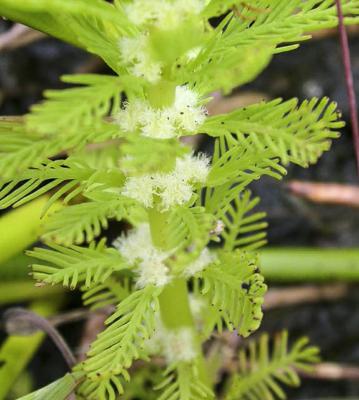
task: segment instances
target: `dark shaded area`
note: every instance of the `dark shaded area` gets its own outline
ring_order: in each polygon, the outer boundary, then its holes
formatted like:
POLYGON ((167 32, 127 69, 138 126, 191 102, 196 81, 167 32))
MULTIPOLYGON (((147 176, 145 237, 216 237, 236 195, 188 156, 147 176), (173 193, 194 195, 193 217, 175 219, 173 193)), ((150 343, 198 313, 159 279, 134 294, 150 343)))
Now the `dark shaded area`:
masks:
MULTIPOLYGON (((268 179, 263 179, 252 186, 253 191, 262 198, 261 208, 268 212, 270 245, 304 246, 359 246, 359 211, 342 207, 314 205, 289 195, 285 187, 285 182, 278 182, 268 179)), ((328 96, 338 102, 346 120, 348 116, 347 104, 339 44, 337 37, 304 43, 298 51, 277 56, 267 70, 254 82, 242 89, 261 91, 273 97, 298 97, 302 99, 314 96, 328 96)), ((19 115, 25 113, 33 103, 39 100, 44 89, 62 87, 58 80, 60 75, 77 71, 89 63, 89 56, 80 50, 52 39, 47 39, 21 49, 0 55, 0 115, 19 115)), ((359 297, 353 288, 353 296, 340 302, 293 307, 266 313, 262 329, 273 333, 288 327, 293 339, 306 334, 322 349, 323 359, 328 360, 359 364, 359 297)), ((307 170, 290 166, 287 179, 356 183, 355 161, 350 131, 346 128, 341 139, 336 141, 331 152, 325 155, 317 165, 307 170)), ((359 383, 342 381, 329 383, 305 380, 301 388, 289 392, 290 400, 353 396, 359 395, 359 383)), ((59 354, 47 339, 30 366, 35 375, 37 384, 43 385, 59 377, 67 370, 59 354)), ((80 336, 81 324, 63 327, 62 332, 72 347, 76 349, 80 336)), ((356 82, 359 89, 359 42, 352 37, 353 61, 356 82)), ((117 225, 110 225, 109 237, 116 237, 117 225)), ((74 297, 70 305, 76 307, 80 305, 80 297, 74 297)), ((5 26, 4 22, 0 27, 0 32, 5 26)))

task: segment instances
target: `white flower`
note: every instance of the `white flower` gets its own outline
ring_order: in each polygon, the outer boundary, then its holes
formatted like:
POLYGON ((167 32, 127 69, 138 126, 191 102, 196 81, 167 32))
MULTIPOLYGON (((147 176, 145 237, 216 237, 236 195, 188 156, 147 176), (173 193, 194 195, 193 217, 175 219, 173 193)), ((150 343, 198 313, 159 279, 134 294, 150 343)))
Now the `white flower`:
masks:
POLYGON ((152 61, 152 60, 148 57, 137 63, 132 67, 132 72, 135 76, 146 79, 148 82, 153 83, 157 83, 161 78, 162 71, 162 67, 161 63, 152 61))
POLYGON ((180 362, 181 361, 185 362, 189 362, 196 358, 197 355, 194 336, 191 328, 182 328, 177 330, 166 330, 165 335, 166 333, 164 344, 164 353, 168 363, 180 362))
POLYGON ((206 306, 206 302, 202 296, 197 296, 190 292, 189 297, 190 309, 195 319, 196 319, 202 316, 202 312, 203 310, 206 306))
POLYGON ((153 179, 151 175, 142 175, 144 176, 134 177, 128 178, 121 192, 125 196, 136 200, 141 203, 146 207, 149 208, 153 206, 154 183, 153 179))
POLYGON ((148 37, 142 34, 135 37, 124 37, 119 40, 119 47, 123 61, 128 64, 129 63, 133 63, 143 61, 144 58, 146 58, 145 52, 148 45, 148 37))
POLYGON ((206 180, 209 173, 210 167, 209 169, 210 160, 207 156, 203 154, 199 154, 198 156, 188 155, 182 158, 177 158, 175 171, 183 177, 188 181, 199 182, 204 184, 206 180))
POLYGON ((182 205, 188 202, 192 197, 194 190, 193 183, 205 183, 209 170, 209 159, 203 154, 196 157, 189 155, 182 158, 177 158, 175 169, 169 173, 158 173, 128 178, 121 192, 123 195, 138 201, 147 208, 152 207, 154 202, 154 195, 160 197, 162 211, 166 211, 175 205, 182 205))
POLYGON ((140 121, 142 125, 142 128, 141 132, 143 136, 145 136, 160 139, 165 139, 172 138, 176 136, 176 129, 173 118, 171 114, 168 110, 154 110, 149 108, 147 111, 140 116, 140 121))
POLYGON ((177 86, 176 89, 175 101, 174 105, 175 109, 179 112, 185 110, 183 109, 189 108, 196 107, 200 99, 199 98, 198 94, 187 86, 177 86))
POLYGON ((148 224, 141 224, 136 228, 129 232, 127 236, 120 236, 113 244, 120 252, 122 256, 126 259, 131 266, 135 266, 137 275, 136 284, 137 287, 142 288, 151 284, 160 287, 164 286, 172 280, 169 273, 169 269, 165 264, 165 260, 169 257, 169 253, 158 250, 152 243, 150 228, 148 224))
POLYGON ((149 257, 153 247, 151 239, 150 229, 148 224, 141 224, 136 228, 131 230, 127 235, 123 235, 114 241, 113 246, 118 249, 123 257, 126 258, 130 265, 133 266, 139 258, 142 260, 149 257))
POLYGON ((193 132, 197 130, 197 128, 203 124, 206 118, 207 112, 203 106, 199 105, 200 101, 200 98, 198 94, 187 86, 178 86, 176 89, 176 93, 174 105, 174 109, 176 110, 177 118, 177 122, 180 128, 184 130, 189 132, 193 132))
POLYGON ((116 121, 117 123, 123 131, 132 133, 136 131, 139 127, 139 123, 138 116, 142 114, 146 113, 148 108, 147 103, 139 100, 129 102, 125 103, 124 108, 119 113, 116 117, 116 121))
POLYGON ((129 19, 137 26, 150 25, 154 25, 160 29, 173 29, 181 24, 182 21, 190 16, 197 15, 202 11, 208 0, 133 0, 133 1, 125 5, 124 9, 129 19))
POLYGON ((191 198, 193 194, 193 188, 187 181, 182 178, 180 174, 173 173, 171 174, 165 174, 158 177, 158 184, 159 194, 162 200, 162 208, 164 212, 170 208, 175 205, 181 205, 187 203, 191 198))
POLYGON ((166 285, 170 282, 171 278, 169 274, 169 268, 164 264, 163 260, 169 256, 167 254, 163 256, 159 254, 152 254, 152 256, 147 259, 143 260, 140 264, 137 272, 138 276, 136 282, 136 286, 140 288, 144 288, 148 285, 152 284, 159 287, 162 287, 166 285))
POLYGON ((154 84, 160 80, 162 71, 162 65, 157 61, 153 60, 149 51, 149 40, 148 35, 141 34, 136 37, 131 38, 125 37, 120 39, 119 44, 120 53, 123 62, 135 76, 141 77, 154 84))
POLYGON ((203 250, 197 259, 187 266, 184 272, 185 276, 189 277, 193 276, 199 272, 203 271, 208 265, 216 261, 217 259, 216 255, 211 252, 208 248, 204 248, 203 250))
MULTIPOLYGON (((161 109, 155 109, 150 106, 149 102, 145 101, 135 101, 126 103, 124 109, 122 109, 116 118, 116 121, 123 130, 130 133, 139 130, 141 135, 158 139, 166 139, 176 137, 183 131, 193 133, 204 123, 207 113, 206 109, 200 105, 200 98, 197 93, 186 86, 177 86, 174 103, 172 106, 161 109)), ((150 69, 146 72, 148 80, 157 79, 156 74, 160 72, 160 68, 156 71, 152 70, 154 76, 150 77, 150 69)), ((140 75, 138 68, 142 68, 141 63, 137 63, 133 67, 140 75)))
POLYGON ((139 26, 143 25, 147 23, 152 20, 155 20, 157 16, 157 12, 154 6, 157 1, 139 0, 135 0, 129 3, 125 3, 124 8, 126 14, 130 21, 135 24, 139 26))

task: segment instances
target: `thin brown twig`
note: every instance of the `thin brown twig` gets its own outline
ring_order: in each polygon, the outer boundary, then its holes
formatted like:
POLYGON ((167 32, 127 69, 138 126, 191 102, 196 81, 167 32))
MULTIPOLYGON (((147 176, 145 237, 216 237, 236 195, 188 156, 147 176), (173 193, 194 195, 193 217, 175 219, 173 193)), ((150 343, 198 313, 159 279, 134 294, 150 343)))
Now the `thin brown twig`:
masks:
POLYGON ((47 319, 40 316, 35 313, 22 308, 12 308, 5 311, 4 317, 7 331, 12 334, 27 336, 39 330, 45 332, 52 340, 61 353, 69 368, 72 369, 76 362, 75 358, 65 340, 57 330, 47 319))
POLYGON ((279 289, 273 289, 269 290, 265 297, 264 305, 264 309, 270 309, 295 305, 313 303, 320 301, 333 301, 347 296, 349 292, 348 286, 344 284, 331 284, 333 285, 303 286, 279 289))
POLYGON ((359 126, 357 106, 355 92, 353 75, 351 65, 351 60, 349 44, 348 37, 344 22, 344 17, 341 2, 341 0, 336 0, 337 12, 338 14, 340 39, 342 51, 343 61, 345 72, 345 76, 349 103, 350 113, 352 128, 357 164, 358 175, 359 173, 359 126))
POLYGON ((17 23, 12 26, 9 30, 1 34, 0 35, 0 51, 6 51, 15 49, 23 46, 46 37, 46 35, 29 27, 25 26, 21 24, 17 23))
POLYGON ((316 203, 341 205, 355 207, 359 207, 359 186, 328 183, 320 183, 300 181, 294 181, 287 182, 286 186, 294 195, 302 197, 316 203))
POLYGON ((359 380, 359 366, 339 364, 327 362, 325 363, 320 363, 314 366, 312 372, 299 372, 304 377, 316 379, 327 380, 359 380))

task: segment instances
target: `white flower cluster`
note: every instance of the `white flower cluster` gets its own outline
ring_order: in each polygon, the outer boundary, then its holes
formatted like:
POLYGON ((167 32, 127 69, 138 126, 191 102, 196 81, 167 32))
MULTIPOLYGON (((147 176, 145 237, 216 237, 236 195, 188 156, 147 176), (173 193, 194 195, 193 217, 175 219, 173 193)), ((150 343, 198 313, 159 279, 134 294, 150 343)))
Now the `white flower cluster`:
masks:
POLYGON ((152 243, 150 229, 148 224, 143 224, 134 229, 126 236, 122 236, 116 240, 113 244, 120 252, 123 257, 128 261, 131 266, 137 267, 137 279, 136 283, 138 287, 142 288, 148 285, 152 284, 159 287, 165 286, 171 279, 169 273, 169 269, 164 262, 169 257, 168 253, 158 250, 152 243))
POLYGON ((207 248, 204 248, 199 257, 190 264, 188 265, 184 271, 184 275, 187 277, 190 277, 202 271, 210 264, 216 261, 217 259, 216 255, 207 248))
POLYGON ((162 72, 162 66, 160 62, 154 60, 148 50, 149 49, 148 36, 144 34, 132 38, 128 37, 121 38, 119 42, 119 47, 122 60, 126 66, 131 71, 134 76, 140 77, 145 79, 151 83, 155 83, 160 80, 162 72))
POLYGON ((206 0, 134 0, 125 5, 124 9, 131 22, 138 26, 148 26, 153 25, 160 29, 166 30, 175 28, 177 26, 185 19, 192 16, 200 14, 208 1, 206 0))
POLYGON ((210 161, 205 155, 201 154, 197 156, 188 155, 182 158, 177 158, 175 169, 169 173, 158 173, 128 178, 122 191, 123 195, 136 200, 143 204, 147 208, 154 206, 154 196, 158 196, 161 200, 161 208, 163 212, 175 205, 180 205, 184 204, 190 200, 193 194, 194 189, 193 184, 198 183, 205 183, 209 172, 209 165, 210 161))
POLYGON ((194 133, 205 122, 207 111, 200 103, 200 98, 198 94, 187 86, 178 86, 176 89, 174 104, 170 107, 159 109, 153 109, 147 101, 133 101, 126 104, 124 109, 120 111, 116 119, 118 124, 123 131, 130 133, 138 131, 144 136, 159 139, 166 139, 176 137, 182 131, 190 133, 194 133))
POLYGON ((185 362, 189 362, 196 358, 197 354, 193 332, 191 328, 183 328, 176 330, 166 330, 166 338, 164 342, 164 354, 166 359, 169 364, 182 361, 185 362))
POLYGON ((184 328, 176 330, 168 330, 163 325, 159 315, 157 317, 156 330, 155 334, 151 338, 146 341, 146 349, 151 354, 162 354, 167 360, 168 364, 181 361, 188 362, 193 360, 197 355, 193 333, 191 328, 184 328))

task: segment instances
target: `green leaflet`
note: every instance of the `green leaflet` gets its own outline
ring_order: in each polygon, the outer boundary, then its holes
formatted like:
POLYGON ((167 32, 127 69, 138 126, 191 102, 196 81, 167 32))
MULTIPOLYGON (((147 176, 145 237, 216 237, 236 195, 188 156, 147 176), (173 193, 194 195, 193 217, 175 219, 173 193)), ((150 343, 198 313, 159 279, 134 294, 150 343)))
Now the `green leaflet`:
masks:
POLYGON ((91 192, 92 196, 97 191, 102 191, 106 188, 114 187, 117 189, 124 183, 124 177, 119 169, 107 170, 97 170, 90 167, 79 159, 73 158, 69 158, 66 160, 48 161, 36 168, 29 169, 21 175, 15 179, 6 181, 0 186, 0 208, 4 208, 12 206, 16 207, 28 202, 61 185, 61 188, 52 196, 47 205, 45 211, 56 201, 63 196, 65 196, 64 201, 66 203, 82 192, 91 192))
POLYGON ((135 291, 122 301, 113 315, 106 321, 107 327, 105 331, 100 334, 92 345, 88 354, 89 358, 84 362, 82 367, 90 379, 85 382, 80 390, 81 394, 90 399, 114 399, 115 393, 113 387, 116 387, 119 394, 123 392, 122 382, 120 378, 121 374, 127 381, 130 378, 126 369, 129 368, 134 360, 140 358, 140 350, 145 340, 149 339, 152 335, 155 328, 155 314, 158 309, 158 296, 160 291, 157 287, 149 286, 145 288, 135 291))
POLYGON ((241 145, 230 135, 220 137, 216 140, 214 153, 212 167, 207 180, 208 187, 214 187, 227 184, 236 185, 242 190, 253 181, 259 179, 262 175, 267 175, 277 179, 282 179, 282 176, 286 174, 285 168, 280 165, 280 160, 274 156, 272 152, 268 149, 261 152, 255 151, 254 149, 245 147, 241 145))
POLYGON ((88 1, 82 0, 70 1, 72 0, 30 0, 25 3, 20 0, 0 0, 0 11, 1 15, 8 18, 22 23, 83 48, 94 52, 104 59, 111 67, 116 67, 116 57, 115 46, 110 46, 109 43, 115 43, 117 38, 121 35, 133 33, 135 29, 120 9, 102 0, 92 0, 90 5, 88 1))
POLYGON ((103 283, 113 272, 123 270, 129 268, 117 250, 110 248, 106 248, 103 241, 96 245, 92 244, 87 248, 76 246, 65 247, 54 244, 49 244, 50 249, 38 248, 28 252, 28 255, 41 260, 44 264, 32 264, 32 275, 36 280, 51 284, 61 284, 72 289, 82 282, 88 287, 95 283, 103 283))
MULTIPOLYGON (((301 41, 311 39, 309 33, 318 30, 337 26, 335 0, 323 1, 309 1, 293 0, 285 4, 280 0, 256 0, 247 2, 212 0, 203 13, 206 17, 223 14, 232 7, 234 14, 229 16, 217 30, 214 38, 208 41, 200 54, 193 62, 191 66, 191 72, 196 74, 202 88, 208 88, 208 93, 217 89, 222 89, 225 93, 229 92, 237 85, 245 83, 249 77, 254 78, 266 65, 274 54, 289 51, 296 49, 301 41), (242 78, 238 72, 243 72, 242 78), (222 71, 216 75, 215 71, 222 71), (255 56, 256 62, 252 61, 255 56)), ((358 12, 355 2, 349 2, 343 5, 346 25, 358 23, 358 12)))
POLYGON ((257 259, 252 255, 238 251, 229 253, 224 252, 219 254, 219 262, 211 265, 202 272, 195 276, 201 280, 201 292, 208 297, 209 301, 217 310, 230 330, 237 329, 239 334, 245 337, 248 336, 259 327, 263 315, 262 310, 263 298, 267 288, 257 265, 257 259))
POLYGON ((343 122, 339 120, 340 116, 337 110, 337 104, 332 102, 327 98, 319 99, 315 98, 303 101, 300 105, 295 98, 284 103, 280 98, 266 103, 265 102, 240 109, 226 115, 210 117, 203 128, 211 135, 225 138, 229 148, 240 144, 241 148, 256 153, 266 154, 273 157, 280 157, 282 164, 295 163, 305 167, 316 162, 321 155, 330 148, 331 140, 339 136, 338 130, 344 126, 343 122))
POLYGON ((50 215, 44 226, 45 233, 42 236, 45 241, 49 240, 68 245, 73 243, 80 244, 84 242, 90 242, 100 235, 102 230, 108 228, 108 219, 115 219, 118 221, 131 217, 131 213, 134 209, 138 208, 134 202, 126 198, 119 196, 104 196, 104 200, 96 200, 69 206, 58 211, 50 215))
POLYGON ((239 356, 239 371, 231 380, 225 400, 234 400, 240 398, 245 400, 280 399, 286 399, 286 395, 282 388, 283 385, 290 386, 298 386, 300 382, 298 371, 310 371, 312 364, 319 361, 319 351, 317 347, 308 346, 308 338, 301 338, 288 349, 288 332, 283 332, 274 338, 274 346, 272 351, 270 351, 269 338, 267 334, 262 335, 258 342, 250 342, 248 348, 240 351, 239 356))
POLYGON ((101 124, 104 117, 118 112, 120 105, 120 94, 123 88, 121 78, 103 75, 88 74, 86 75, 63 76, 62 80, 67 83, 80 84, 85 86, 61 90, 53 90, 45 91, 44 95, 46 99, 42 104, 33 106, 31 114, 27 117, 27 125, 30 130, 35 130, 44 134, 59 134, 63 135, 68 132, 75 132, 86 126, 97 127, 101 124))
POLYGON ((110 305, 116 305, 130 295, 132 288, 131 281, 128 277, 120 280, 113 276, 112 276, 103 283, 102 284, 96 283, 89 287, 84 286, 80 288, 83 292, 82 299, 85 306, 89 306, 93 310, 99 309, 110 305))
POLYGON ((265 228, 269 225, 262 221, 266 215, 265 213, 253 213, 248 215, 259 202, 259 198, 250 199, 250 192, 246 191, 241 197, 236 198, 227 212, 227 214, 221 213, 217 215, 225 223, 225 229, 222 235, 225 243, 224 248, 226 251, 230 251, 240 247, 245 250, 254 250, 266 244, 266 235, 265 228))
POLYGON ((213 399, 213 393, 204 385, 198 380, 198 372, 195 365, 192 365, 188 363, 179 363, 170 366, 165 372, 166 378, 161 384, 156 387, 157 390, 162 390, 162 394, 158 398, 158 400, 198 400, 213 399))

